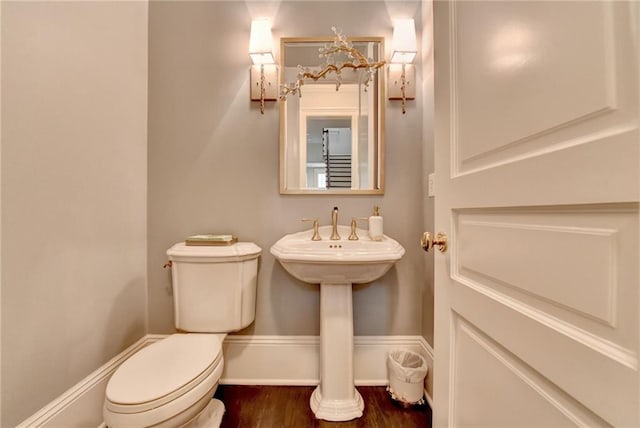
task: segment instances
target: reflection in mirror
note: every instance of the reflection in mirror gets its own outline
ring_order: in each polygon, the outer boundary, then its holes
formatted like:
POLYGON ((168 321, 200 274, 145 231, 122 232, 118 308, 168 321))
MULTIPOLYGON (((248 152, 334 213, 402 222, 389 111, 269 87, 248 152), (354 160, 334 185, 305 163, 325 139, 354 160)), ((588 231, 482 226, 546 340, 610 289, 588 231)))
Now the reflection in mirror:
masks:
POLYGON ((326 117, 318 116, 307 116, 307 150, 306 181, 307 187, 311 189, 352 188, 351 160, 352 156, 352 134, 352 118, 347 116, 326 117))
MULTIPOLYGON (((383 71, 372 73, 368 71, 346 68, 341 71, 339 90, 336 90, 335 75, 317 80, 305 80, 300 88, 300 95, 289 95, 281 104, 280 183, 280 193, 379 194, 384 193, 384 126, 383 71)), ((299 66, 317 72, 325 66, 318 55, 320 49, 331 43, 333 39, 298 39, 283 38, 281 49, 281 82, 295 82, 300 72, 299 66)), ((383 38, 349 38, 355 48, 370 60, 379 61, 383 58, 383 38)), ((347 61, 346 57, 339 61, 347 61)))

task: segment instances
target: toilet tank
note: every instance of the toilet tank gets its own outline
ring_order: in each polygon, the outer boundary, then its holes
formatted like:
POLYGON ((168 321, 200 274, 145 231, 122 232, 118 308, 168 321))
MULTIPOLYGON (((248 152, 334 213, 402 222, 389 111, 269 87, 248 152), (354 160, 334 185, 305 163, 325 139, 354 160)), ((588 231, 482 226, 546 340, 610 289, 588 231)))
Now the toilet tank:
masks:
POLYGON ((188 246, 183 242, 174 245, 166 252, 172 264, 172 281, 174 304, 175 327, 180 330, 190 332, 222 333, 240 330, 252 323, 255 317, 256 289, 258 265, 258 258, 262 249, 253 243, 241 242, 226 246, 188 246))

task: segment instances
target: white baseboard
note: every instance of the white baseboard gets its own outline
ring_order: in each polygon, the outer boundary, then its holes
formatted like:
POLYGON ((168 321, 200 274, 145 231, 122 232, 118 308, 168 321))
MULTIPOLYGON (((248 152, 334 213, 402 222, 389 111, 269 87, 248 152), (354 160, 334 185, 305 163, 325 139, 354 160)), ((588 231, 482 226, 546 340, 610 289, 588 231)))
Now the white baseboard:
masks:
MULTIPOLYGON (((225 367, 221 380, 221 384, 248 385, 316 385, 319 381, 319 336, 228 336, 224 343, 225 367)), ((384 385, 388 383, 386 360, 389 351, 399 348, 406 349, 418 353, 428 359, 423 343, 424 339, 420 336, 356 336, 354 340, 354 375, 356 385, 384 385)))
POLYGON ((156 340, 153 335, 148 335, 142 338, 75 385, 30 417, 17 426, 18 428, 45 427, 96 427, 102 424, 102 408, 106 386, 109 378, 124 361, 140 349, 156 340))
MULTIPOLYGON (((220 382, 224 384, 245 385, 316 385, 319 381, 319 336, 249 336, 231 335, 226 337, 224 344, 225 367, 220 382)), ((110 377, 120 364, 140 349, 165 337, 164 335, 147 335, 131 346, 19 425, 20 428, 33 427, 97 427, 102 425, 102 408, 106 385, 110 377)), ((432 394, 429 381, 433 359, 433 350, 422 336, 360 336, 354 338, 354 372, 356 385, 387 385, 386 359, 390 350, 401 348, 418 353, 427 359, 429 367, 425 392, 430 405, 432 394)))
POLYGON ((434 351, 431 345, 427 341, 427 340, 421 337, 420 339, 422 350, 421 355, 426 359, 427 363, 429 369, 425 381, 425 396, 430 407, 433 409, 433 383, 434 351))

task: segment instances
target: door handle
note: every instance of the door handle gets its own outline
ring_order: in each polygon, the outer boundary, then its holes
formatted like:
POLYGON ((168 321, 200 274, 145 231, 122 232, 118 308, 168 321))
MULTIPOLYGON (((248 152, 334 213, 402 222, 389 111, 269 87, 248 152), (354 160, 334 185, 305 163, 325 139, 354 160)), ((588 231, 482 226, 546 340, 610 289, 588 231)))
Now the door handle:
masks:
POLYGON ((421 239, 421 245, 424 251, 428 252, 434 248, 434 247, 438 247, 438 250, 443 253, 447 251, 447 237, 445 233, 441 232, 436 235, 434 240, 433 234, 429 232, 424 232, 421 239))

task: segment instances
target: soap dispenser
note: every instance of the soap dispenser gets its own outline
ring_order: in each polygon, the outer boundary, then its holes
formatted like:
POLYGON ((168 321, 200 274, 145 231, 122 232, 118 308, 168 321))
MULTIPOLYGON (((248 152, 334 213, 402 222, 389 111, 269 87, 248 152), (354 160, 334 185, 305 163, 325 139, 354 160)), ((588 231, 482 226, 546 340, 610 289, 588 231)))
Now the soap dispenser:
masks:
POLYGON ((369 217, 369 235, 371 240, 377 241, 381 241, 383 238, 383 219, 380 215, 378 206, 374 206, 373 215, 369 217))

